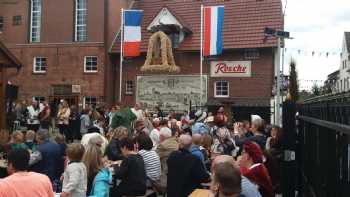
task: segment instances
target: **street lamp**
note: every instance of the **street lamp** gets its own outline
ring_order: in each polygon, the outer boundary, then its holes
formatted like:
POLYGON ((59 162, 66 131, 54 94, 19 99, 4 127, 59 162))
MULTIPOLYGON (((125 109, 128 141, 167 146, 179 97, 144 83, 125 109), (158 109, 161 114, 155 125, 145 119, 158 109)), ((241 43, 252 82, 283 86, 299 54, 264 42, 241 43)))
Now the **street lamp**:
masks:
MULTIPOLYGON (((278 43, 277 50, 275 58, 275 74, 277 75, 276 90, 275 112, 275 124, 281 126, 282 126, 281 115, 281 107, 282 103, 281 94, 281 82, 280 63, 280 58, 281 40, 284 39, 292 39, 289 32, 273 29, 274 28, 265 27, 264 32, 265 36, 265 40, 266 39, 270 37, 277 37, 278 39, 278 43)), ((284 49, 283 52, 284 54, 284 49)))

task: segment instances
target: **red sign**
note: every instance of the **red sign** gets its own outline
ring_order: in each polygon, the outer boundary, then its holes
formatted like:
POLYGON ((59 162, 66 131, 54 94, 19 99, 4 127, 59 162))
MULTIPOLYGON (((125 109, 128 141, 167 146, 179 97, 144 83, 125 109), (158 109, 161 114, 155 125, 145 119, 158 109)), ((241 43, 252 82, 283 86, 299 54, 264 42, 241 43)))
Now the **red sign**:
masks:
POLYGON ((249 61, 214 61, 212 62, 211 63, 211 77, 250 77, 251 75, 251 62, 249 61))

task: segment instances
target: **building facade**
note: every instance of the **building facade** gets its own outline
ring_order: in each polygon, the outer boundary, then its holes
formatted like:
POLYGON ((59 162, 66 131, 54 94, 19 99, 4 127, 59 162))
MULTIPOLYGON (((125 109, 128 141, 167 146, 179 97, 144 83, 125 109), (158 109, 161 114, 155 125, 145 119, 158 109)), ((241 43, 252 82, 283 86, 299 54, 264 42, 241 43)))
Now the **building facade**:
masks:
POLYGON ((274 65, 278 39, 265 37, 264 32, 265 27, 283 30, 282 4, 280 0, 258 1, 253 0, 243 1, 221 1, 211 0, 207 1, 159 0, 132 1, 126 0, 119 1, 109 0, 62 0, 58 1, 38 0, 6 0, 0 4, 0 38, 22 63, 23 67, 18 75, 14 75, 9 80, 14 84, 19 86, 19 99, 44 99, 56 104, 61 99, 66 99, 71 103, 82 107, 87 104, 113 103, 119 100, 123 103, 129 105, 139 102, 148 107, 160 106, 165 110, 176 108, 182 110, 191 106, 209 106, 225 105, 241 117, 248 119, 251 112, 264 111, 264 114, 270 115, 270 103, 272 88, 274 84, 274 65), (223 31, 223 54, 215 57, 205 58, 203 62, 203 77, 200 81, 200 4, 206 6, 223 5, 225 9, 223 31), (120 8, 143 10, 141 56, 123 60, 123 67, 121 89, 119 87, 120 55, 120 8), (171 40, 175 63, 182 69, 179 73, 163 73, 141 72, 140 68, 145 63, 150 36, 159 31, 165 32, 171 40))
POLYGON ((41 101, 46 100, 56 104, 60 99, 66 99, 71 104, 82 106, 86 104, 95 104, 106 102, 106 72, 110 72, 111 67, 107 51, 120 24, 120 15, 117 10, 128 5, 128 1, 96 0, 62 0, 58 1, 38 0, 9 0, 0 2, 0 38, 23 64, 23 68, 19 74, 9 79, 14 84, 19 85, 19 98, 29 100, 34 98, 41 101))
MULTIPOLYGON (((148 0, 149 1, 137 1, 132 8, 145 11, 142 26, 141 57, 126 59, 123 63, 121 101, 129 105, 139 101, 144 106, 160 106, 162 110, 181 109, 204 105, 209 107, 223 105, 232 111, 233 119, 249 119, 251 113, 260 113, 266 120, 270 120, 272 88, 274 84, 274 64, 277 47, 277 38, 266 38, 264 34, 264 28, 268 27, 283 30, 283 20, 280 0, 268 1, 228 1, 218 2, 213 0, 204 2, 148 0), (223 5, 225 9, 223 32, 223 54, 217 56, 203 59, 203 85, 201 94, 200 77, 200 8, 202 3, 204 6, 223 5), (142 72, 141 68, 145 63, 150 37, 159 30, 165 32, 171 40, 175 63, 180 67, 180 73, 170 73, 142 72), (187 76, 197 76, 190 85, 185 82, 187 76), (144 83, 148 84, 147 88, 144 83)), ((119 71, 120 39, 116 39, 110 52, 119 71)), ((115 75, 117 82, 119 77, 115 75)), ((116 86, 116 92, 120 91, 116 86)))

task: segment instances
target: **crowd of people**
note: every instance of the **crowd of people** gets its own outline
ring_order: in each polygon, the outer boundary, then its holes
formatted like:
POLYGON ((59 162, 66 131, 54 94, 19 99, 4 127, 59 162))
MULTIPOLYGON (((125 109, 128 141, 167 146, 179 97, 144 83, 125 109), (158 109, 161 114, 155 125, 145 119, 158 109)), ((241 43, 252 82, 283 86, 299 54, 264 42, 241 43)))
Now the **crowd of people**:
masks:
POLYGON ((233 122, 228 119, 223 106, 215 112, 207 112, 203 110, 178 115, 173 110, 167 115, 158 108, 153 112, 141 108, 140 104, 131 107, 116 105, 108 109, 104 107, 97 108, 93 107, 84 109, 79 113, 76 107, 68 105, 66 101, 62 100, 55 116, 45 101, 42 105, 34 101, 31 106, 18 108, 18 120, 25 124, 27 129, 23 131, 13 131, 8 142, 0 145, 1 159, 7 163, 7 172, 0 167, 0 197, 48 196, 77 197, 87 196, 96 197, 146 196, 191 197, 217 196, 224 197, 271 197, 280 192, 280 171, 279 167, 282 157, 282 131, 280 127, 268 125, 259 115, 252 115, 251 121, 233 122), (60 132, 50 133, 52 127, 58 127, 60 132))

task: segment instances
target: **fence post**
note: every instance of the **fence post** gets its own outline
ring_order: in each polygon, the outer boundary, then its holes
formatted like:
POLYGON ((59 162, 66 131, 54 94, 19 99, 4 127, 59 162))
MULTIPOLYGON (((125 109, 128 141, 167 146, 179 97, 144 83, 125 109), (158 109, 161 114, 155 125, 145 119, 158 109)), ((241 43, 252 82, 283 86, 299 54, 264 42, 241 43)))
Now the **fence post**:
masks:
POLYGON ((292 101, 288 100, 283 103, 283 132, 282 147, 284 151, 284 160, 282 163, 282 189, 283 197, 295 197, 297 175, 297 171, 295 158, 296 144, 296 103, 292 101))

